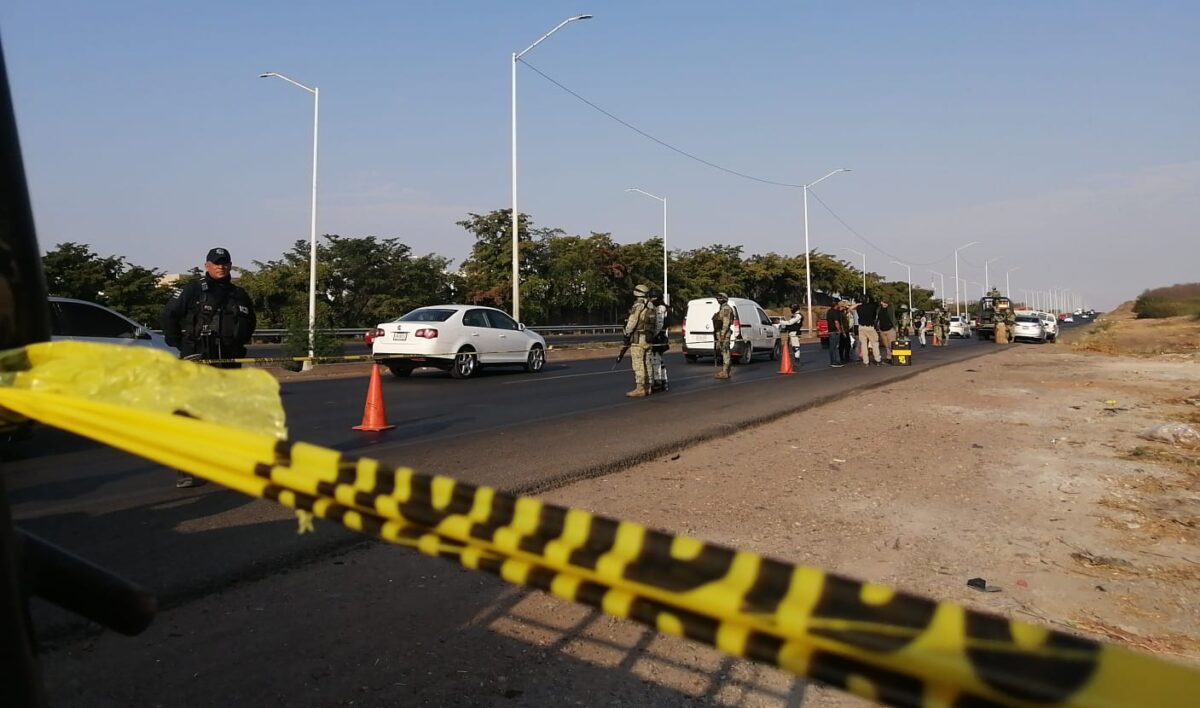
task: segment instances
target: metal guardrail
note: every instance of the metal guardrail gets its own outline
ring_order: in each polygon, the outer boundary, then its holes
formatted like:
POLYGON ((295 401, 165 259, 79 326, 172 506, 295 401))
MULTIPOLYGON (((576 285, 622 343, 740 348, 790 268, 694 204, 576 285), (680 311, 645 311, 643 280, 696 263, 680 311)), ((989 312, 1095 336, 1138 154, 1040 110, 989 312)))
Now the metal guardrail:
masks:
MULTIPOLYGON (((551 337, 574 334, 619 334, 623 332, 623 325, 617 324, 607 324, 605 325, 569 325, 527 326, 528 329, 542 335, 551 337)), ((276 342, 281 341, 287 333, 288 329, 257 329, 252 337, 255 342, 276 342)), ((360 339, 370 328, 334 328, 323 332, 330 332, 339 338, 353 338, 360 339)))

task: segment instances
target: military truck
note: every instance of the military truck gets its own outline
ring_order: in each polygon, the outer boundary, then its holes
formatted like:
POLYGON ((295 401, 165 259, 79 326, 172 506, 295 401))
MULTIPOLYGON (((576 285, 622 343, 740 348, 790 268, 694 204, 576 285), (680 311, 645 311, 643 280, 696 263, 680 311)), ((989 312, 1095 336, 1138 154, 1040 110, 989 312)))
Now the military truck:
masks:
POLYGON ((998 319, 1003 320, 1005 315, 1012 311, 1012 304, 1009 298, 1005 297, 988 296, 981 299, 979 305, 979 323, 976 329, 977 339, 984 340, 988 339, 995 340, 995 323, 998 319))

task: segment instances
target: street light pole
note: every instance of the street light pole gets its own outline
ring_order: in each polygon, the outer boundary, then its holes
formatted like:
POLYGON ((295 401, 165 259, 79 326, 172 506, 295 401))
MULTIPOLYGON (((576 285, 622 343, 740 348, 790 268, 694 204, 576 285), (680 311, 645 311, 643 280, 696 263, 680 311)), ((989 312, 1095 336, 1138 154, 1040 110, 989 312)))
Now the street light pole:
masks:
POLYGON ((824 180, 838 173, 851 171, 845 167, 834 170, 814 181, 803 185, 803 209, 805 244, 806 284, 807 310, 806 322, 809 332, 813 331, 813 314, 809 233, 808 210, 807 196, 809 189, 824 180))
POLYGON ((865 299, 867 288, 866 254, 851 248, 843 247, 843 250, 849 251, 862 257, 862 279, 863 283, 862 288, 862 293, 865 299))
POLYGON ((319 88, 307 86, 277 72, 268 72, 259 75, 259 78, 279 78, 314 95, 312 170, 310 232, 310 260, 308 324, 308 359, 302 364, 302 370, 310 370, 314 367, 315 355, 316 280, 316 262, 317 184, 319 125, 319 88))
POLYGON ((955 249, 955 307, 956 305, 955 314, 961 316, 959 290, 959 278, 958 255, 960 251, 977 244, 980 242, 974 241, 955 249))
POLYGON ((985 279, 984 283, 985 291, 985 295, 986 297, 986 292, 990 292, 991 289, 989 275, 989 267, 990 263, 1003 259, 1000 257, 991 259, 987 260, 986 259, 984 264, 985 272, 985 279))
POLYGON ((517 140, 517 63, 521 57, 564 26, 573 21, 589 19, 593 16, 584 14, 567 18, 521 52, 514 52, 511 57, 511 151, 512 211, 511 215, 512 233, 512 315, 515 320, 520 321, 519 284, 519 224, 518 191, 517 140))
POLYGON ((663 229, 662 233, 663 245, 663 272, 662 289, 664 300, 669 305, 667 269, 668 256, 667 245, 667 198, 655 195, 635 187, 625 189, 628 192, 636 192, 661 202, 663 207, 663 229))
POLYGON ((903 266, 907 269, 908 291, 908 304, 910 316, 912 311, 912 283, 911 266, 908 264, 893 260, 892 263, 903 266))
POLYGON ((1006 270, 1005 277, 1006 275, 1006 287, 1005 296, 1011 298, 1012 296, 1010 276, 1011 272, 1021 269, 1019 265, 1006 270))
POLYGON ((941 298, 943 306, 945 297, 944 274, 934 271, 930 270, 929 272, 934 275, 938 275, 940 277, 941 287, 940 291, 941 293, 941 298))

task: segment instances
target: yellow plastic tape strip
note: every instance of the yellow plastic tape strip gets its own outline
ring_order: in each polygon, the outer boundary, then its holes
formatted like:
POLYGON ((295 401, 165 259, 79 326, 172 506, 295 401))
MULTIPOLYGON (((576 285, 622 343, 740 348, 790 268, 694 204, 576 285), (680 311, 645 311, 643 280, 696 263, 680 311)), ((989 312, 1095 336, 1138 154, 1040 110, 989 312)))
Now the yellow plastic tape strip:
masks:
POLYGON ((203 421, 124 408, 52 394, 0 389, 0 405, 256 496, 270 498, 387 539, 417 535, 435 555, 459 555, 464 565, 492 571, 509 581, 529 585, 716 646, 897 705, 929 705, 935 696, 971 696, 1016 705, 1030 700, 1042 705, 1181 705, 1200 688, 1197 672, 1145 655, 899 593, 889 589, 653 531, 634 525, 450 481, 383 467, 371 459, 346 460, 335 451, 226 428, 215 430, 203 421), (221 440, 221 447, 189 444, 196 439, 221 440), (374 505, 376 512, 354 509, 374 505))

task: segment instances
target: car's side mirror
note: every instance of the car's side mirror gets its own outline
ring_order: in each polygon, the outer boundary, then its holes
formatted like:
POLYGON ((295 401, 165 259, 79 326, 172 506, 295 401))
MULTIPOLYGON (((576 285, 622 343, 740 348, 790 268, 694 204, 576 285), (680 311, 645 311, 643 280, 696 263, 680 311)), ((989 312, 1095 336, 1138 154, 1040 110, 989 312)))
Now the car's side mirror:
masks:
POLYGON ((142 327, 138 327, 134 333, 134 337, 140 340, 148 340, 152 339, 150 332, 146 328, 142 327))
POLYGON ((526 327, 523 323, 518 323, 518 329, 519 331, 523 331, 527 328, 526 327))

